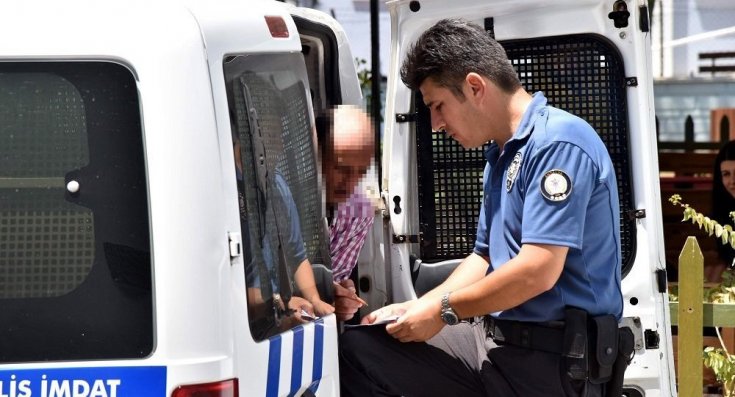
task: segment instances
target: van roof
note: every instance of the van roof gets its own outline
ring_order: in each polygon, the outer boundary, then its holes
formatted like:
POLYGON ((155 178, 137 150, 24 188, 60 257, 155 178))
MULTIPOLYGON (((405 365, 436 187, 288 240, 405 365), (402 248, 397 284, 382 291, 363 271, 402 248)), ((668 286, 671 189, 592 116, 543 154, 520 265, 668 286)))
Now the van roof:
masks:
POLYGON ((295 27, 283 3, 267 0, 242 1, 216 0, 206 2, 169 0, 150 2, 144 0, 114 1, 75 0, 60 2, 49 0, 30 2, 8 2, 0 5, 0 14, 5 16, 0 27, 0 34, 14 39, 0 41, 0 59, 107 59, 133 63, 138 59, 154 59, 161 64, 161 58, 171 59, 178 53, 191 50, 213 54, 210 50, 214 48, 225 53, 247 51, 251 52, 300 51, 300 41, 295 27), (283 17, 290 32, 289 38, 273 39, 265 20, 266 15, 283 17))

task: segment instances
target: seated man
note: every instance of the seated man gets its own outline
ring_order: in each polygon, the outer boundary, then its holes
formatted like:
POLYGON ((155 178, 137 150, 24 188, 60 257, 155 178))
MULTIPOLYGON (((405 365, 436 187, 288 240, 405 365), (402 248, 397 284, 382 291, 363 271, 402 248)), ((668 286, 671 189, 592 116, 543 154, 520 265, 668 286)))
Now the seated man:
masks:
MULTIPOLYGON (((332 111, 329 131, 321 139, 322 169, 325 181, 327 204, 332 220, 330 228, 330 256, 333 266, 336 313, 339 320, 349 320, 364 303, 356 294, 353 282, 348 278, 357 262, 357 257, 374 220, 374 206, 364 195, 356 191, 357 185, 371 163, 373 152, 372 124, 366 114, 356 107, 340 106, 332 111)), ((285 311, 283 298, 287 298, 289 308, 300 322, 302 312, 318 316, 335 312, 335 308, 323 301, 319 295, 310 262, 307 258, 301 233, 297 208, 287 182, 280 173, 276 171, 268 190, 270 200, 266 200, 264 235, 260 237, 261 244, 260 248, 267 271, 259 271, 252 258, 247 260, 248 294, 248 303, 258 306, 269 300, 262 296, 260 279, 269 279, 269 290, 273 291, 274 305, 285 311), (281 297, 279 291, 287 286, 280 286, 276 280, 291 279, 298 296, 281 297), (279 246, 283 247, 283 260, 288 271, 284 274, 277 274, 279 268, 277 260, 280 256, 279 246)), ((234 138, 237 179, 242 180, 242 162, 239 139, 234 138)), ((241 191, 241 220, 244 240, 248 239, 245 201, 241 191)))
POLYGON ((235 138, 234 147, 238 188, 241 226, 245 256, 244 258, 249 311, 251 312, 251 322, 257 323, 254 327, 255 333, 264 337, 273 333, 273 326, 281 331, 294 327, 294 322, 303 322, 302 313, 311 317, 327 315, 334 312, 334 308, 322 300, 318 292, 311 265, 307 257, 302 238, 298 212, 290 189, 285 179, 278 170, 268 179, 266 194, 256 198, 258 210, 262 216, 255 216, 248 213, 242 180, 242 161, 240 155, 240 142, 235 138), (251 229, 250 222, 255 222, 259 224, 251 229), (259 235, 251 235, 251 230, 257 230, 259 235), (291 296, 292 287, 296 295, 291 296), (261 253, 253 255, 253 251, 261 253), (258 242, 251 245, 251 241, 258 242))
POLYGON ((322 132, 319 136, 319 147, 321 152, 322 172, 325 180, 327 212, 330 219, 330 241, 329 248, 335 285, 335 306, 338 319, 347 320, 353 317, 356 312, 365 303, 356 296, 354 284, 349 278, 357 262, 358 257, 374 221, 375 206, 372 198, 367 197, 358 188, 358 184, 365 175, 371 164, 374 154, 374 140, 371 120, 365 112, 356 106, 343 105, 335 108, 328 115, 328 128, 321 128, 322 132))

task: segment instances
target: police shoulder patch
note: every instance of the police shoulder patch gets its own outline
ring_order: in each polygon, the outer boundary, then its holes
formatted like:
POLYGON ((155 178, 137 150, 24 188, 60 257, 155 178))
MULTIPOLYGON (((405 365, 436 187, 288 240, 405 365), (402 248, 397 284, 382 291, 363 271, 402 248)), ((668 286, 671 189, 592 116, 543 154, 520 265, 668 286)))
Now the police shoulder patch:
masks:
POLYGON ((567 199, 571 193, 572 187, 572 182, 569 176, 564 172, 558 169, 552 169, 545 173, 541 180, 540 189, 543 196, 550 201, 557 202, 563 201, 567 199))
POLYGON ((522 160, 522 152, 517 152, 507 170, 506 179, 506 191, 510 192, 513 186, 515 180, 519 172, 522 160))

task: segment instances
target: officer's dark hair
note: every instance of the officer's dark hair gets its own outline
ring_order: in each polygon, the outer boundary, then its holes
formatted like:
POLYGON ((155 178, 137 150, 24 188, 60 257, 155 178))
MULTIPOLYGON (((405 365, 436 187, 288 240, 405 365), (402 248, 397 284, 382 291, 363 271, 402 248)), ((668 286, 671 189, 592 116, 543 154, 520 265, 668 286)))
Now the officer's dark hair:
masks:
POLYGON ((417 90, 426 79, 430 78, 438 85, 450 89, 458 98, 463 99, 462 84, 468 73, 475 72, 486 77, 506 93, 512 93, 522 87, 518 76, 508 59, 504 48, 479 26, 462 19, 443 19, 422 34, 409 50, 401 68, 401 79, 411 90, 417 90))

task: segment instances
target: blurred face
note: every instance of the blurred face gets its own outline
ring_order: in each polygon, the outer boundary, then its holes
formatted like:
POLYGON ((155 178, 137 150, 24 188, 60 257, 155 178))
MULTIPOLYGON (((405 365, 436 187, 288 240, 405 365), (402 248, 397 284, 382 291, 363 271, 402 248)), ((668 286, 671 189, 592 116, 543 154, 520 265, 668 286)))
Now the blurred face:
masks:
POLYGON ((324 157, 324 171, 326 186, 326 199, 329 204, 335 205, 345 201, 350 197, 359 181, 366 172, 371 163, 372 155, 370 148, 360 145, 356 145, 351 148, 334 149, 324 157))
POLYGON ((326 192, 326 199, 328 204, 335 206, 345 201, 350 197, 371 163, 374 150, 374 140, 372 134, 372 124, 368 115, 358 107, 347 105, 341 105, 333 110, 329 136, 329 142, 324 149, 322 171, 325 178, 326 192))
POLYGON ((721 163, 720 168, 721 175, 723 184, 725 188, 730 194, 731 196, 735 198, 735 160, 726 160, 721 163))

